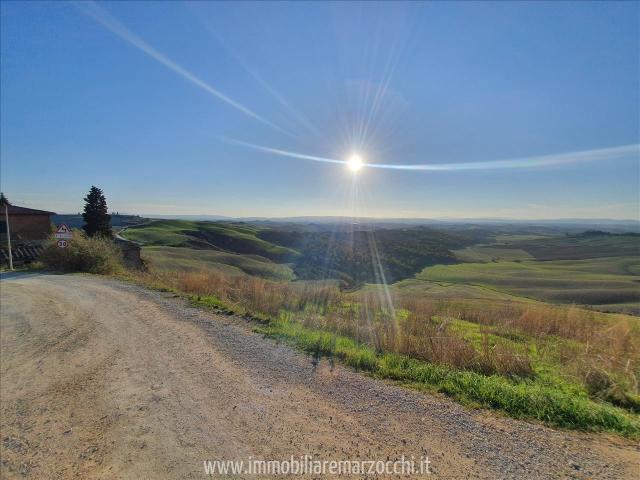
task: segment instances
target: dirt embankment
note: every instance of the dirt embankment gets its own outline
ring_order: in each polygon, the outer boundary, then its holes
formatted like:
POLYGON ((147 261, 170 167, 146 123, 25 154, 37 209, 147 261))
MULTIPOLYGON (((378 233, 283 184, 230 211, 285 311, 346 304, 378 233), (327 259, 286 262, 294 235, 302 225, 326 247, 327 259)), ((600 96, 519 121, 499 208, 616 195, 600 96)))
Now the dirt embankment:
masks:
POLYGON ((308 454, 320 459, 389 459, 429 455, 433 478, 633 478, 640 470, 640 453, 636 444, 614 437, 562 432, 480 411, 470 411, 445 398, 415 392, 372 379, 340 367, 332 368, 323 362, 315 367, 310 358, 251 332, 251 327, 240 319, 221 317, 185 306, 179 299, 108 279, 86 276, 19 275, 1 281, 0 428, 2 438, 0 473, 3 478, 202 478, 204 460, 283 459, 308 454))

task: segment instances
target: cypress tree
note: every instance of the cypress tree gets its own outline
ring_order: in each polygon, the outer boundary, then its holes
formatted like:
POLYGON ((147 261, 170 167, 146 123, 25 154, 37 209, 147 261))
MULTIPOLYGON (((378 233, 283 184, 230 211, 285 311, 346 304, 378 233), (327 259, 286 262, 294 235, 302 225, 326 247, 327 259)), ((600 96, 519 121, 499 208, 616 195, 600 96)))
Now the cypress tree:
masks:
POLYGON ((84 198, 85 202, 84 211, 82 215, 85 223, 83 229, 89 237, 97 236, 112 237, 112 233, 106 200, 102 190, 95 186, 92 186, 87 196, 84 198))

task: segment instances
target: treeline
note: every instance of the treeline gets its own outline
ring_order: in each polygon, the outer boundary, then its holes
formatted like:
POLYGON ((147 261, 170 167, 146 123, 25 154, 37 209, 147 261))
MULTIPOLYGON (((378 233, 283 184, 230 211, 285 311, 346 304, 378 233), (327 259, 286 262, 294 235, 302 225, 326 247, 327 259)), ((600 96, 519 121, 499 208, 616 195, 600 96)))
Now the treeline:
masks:
POLYGON ((476 238, 468 238, 464 235, 452 234, 429 228, 385 229, 353 229, 344 228, 336 231, 297 231, 273 229, 261 231, 257 236, 264 240, 296 250, 301 254, 290 259, 296 275, 303 279, 317 279, 336 278, 340 280, 345 288, 354 288, 366 283, 389 283, 413 276, 427 266, 435 264, 448 264, 457 262, 451 249, 460 248, 473 242, 476 238))

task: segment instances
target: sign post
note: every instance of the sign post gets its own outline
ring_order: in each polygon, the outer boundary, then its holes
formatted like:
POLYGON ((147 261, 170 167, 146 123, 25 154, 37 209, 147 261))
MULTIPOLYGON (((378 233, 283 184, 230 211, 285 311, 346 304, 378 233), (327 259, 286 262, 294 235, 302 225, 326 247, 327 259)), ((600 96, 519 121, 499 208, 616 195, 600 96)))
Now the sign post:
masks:
MULTIPOLYGON (((64 249, 68 247, 68 240, 72 239, 72 232, 70 228, 65 224, 58 225, 54 236, 57 240, 57 248, 64 249)), ((60 260, 60 270, 64 269, 63 268, 63 258, 61 255, 60 260)))
POLYGON ((57 245, 60 248, 67 248, 68 244, 68 240, 72 239, 72 233, 70 228, 65 224, 60 224, 57 228, 54 236, 57 240, 58 238, 57 245))

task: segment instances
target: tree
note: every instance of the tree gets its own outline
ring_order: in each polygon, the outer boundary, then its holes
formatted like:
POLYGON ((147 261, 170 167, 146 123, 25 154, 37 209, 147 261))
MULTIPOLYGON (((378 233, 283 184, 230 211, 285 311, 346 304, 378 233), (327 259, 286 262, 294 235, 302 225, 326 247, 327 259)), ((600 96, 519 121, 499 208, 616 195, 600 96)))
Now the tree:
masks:
POLYGON ((108 213, 106 199, 101 189, 95 186, 92 186, 87 196, 84 198, 85 202, 83 217, 85 223, 83 229, 89 237, 97 236, 112 237, 112 232, 110 222, 110 216, 108 213))

